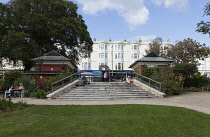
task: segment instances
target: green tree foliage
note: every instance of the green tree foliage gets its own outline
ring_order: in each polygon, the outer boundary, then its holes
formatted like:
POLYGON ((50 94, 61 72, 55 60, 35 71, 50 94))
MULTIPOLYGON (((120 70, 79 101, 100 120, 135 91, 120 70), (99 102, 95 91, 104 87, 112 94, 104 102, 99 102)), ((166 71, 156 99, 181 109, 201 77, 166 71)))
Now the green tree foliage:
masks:
POLYGON ((199 88, 205 86, 207 86, 209 83, 209 79, 206 75, 202 75, 200 74, 202 73, 198 72, 197 65, 195 64, 176 64, 178 65, 174 66, 173 71, 174 72, 176 76, 181 74, 183 77, 180 78, 184 80, 183 85, 183 87, 195 87, 199 88))
POLYGON ((14 84, 16 79, 18 78, 22 78, 23 77, 22 72, 18 71, 10 71, 12 72, 8 72, 4 74, 4 78, 1 82, 3 83, 1 83, 3 87, 2 87, 5 91, 5 89, 9 89, 11 85, 13 85, 14 84))
MULTIPOLYGON (((196 31, 203 34, 207 34, 210 35, 210 22, 208 21, 206 21, 206 22, 202 20, 201 22, 197 24, 197 30, 196 31)), ((202 16, 209 16, 210 14, 210 2, 209 2, 205 5, 204 10, 204 15, 202 16)))
POLYGON ((204 45, 206 44, 201 44, 192 39, 188 38, 182 41, 178 41, 173 47, 168 50, 168 54, 169 58, 175 60, 177 64, 182 63, 190 63, 195 64, 197 63, 199 59, 201 59, 205 58, 209 56, 210 52, 209 48, 204 45))
POLYGON ((155 72, 159 70, 159 68, 157 67, 151 67, 144 69, 144 71, 142 73, 142 75, 147 77, 150 78, 152 77, 155 72))
POLYGON ((32 66, 30 59, 40 56, 52 50, 56 50, 63 55, 69 57, 76 62, 81 54, 85 57, 89 56, 89 53, 92 52, 92 45, 93 43, 82 16, 77 13, 78 6, 72 2, 65 0, 12 0, 6 4, 0 4, 0 21, 3 23, 0 23, 0 32, 0 57, 7 57, 13 60, 22 60, 27 70, 32 66))
POLYGON ((157 55, 160 56, 161 51, 162 39, 161 37, 158 37, 152 41, 149 45, 149 47, 146 51, 145 49, 146 53, 147 54, 151 52, 153 52, 157 55))
POLYGON ((162 91, 168 95, 176 95, 180 93, 183 81, 183 79, 178 79, 182 76, 180 75, 176 76, 174 72, 173 74, 173 68, 158 68, 160 69, 156 69, 155 73, 152 75, 152 79, 153 79, 161 83, 162 83, 162 91))
POLYGON ((177 75, 181 74, 185 77, 189 77, 194 76, 194 74, 198 72, 197 65, 195 64, 191 64, 185 63, 187 64, 178 64, 175 66, 174 67, 173 72, 177 75))
POLYGON ((196 75, 191 76, 193 77, 189 77, 185 79, 184 87, 197 87, 195 88, 207 87, 209 84, 210 80, 206 75, 202 75, 198 78, 197 79, 196 75))

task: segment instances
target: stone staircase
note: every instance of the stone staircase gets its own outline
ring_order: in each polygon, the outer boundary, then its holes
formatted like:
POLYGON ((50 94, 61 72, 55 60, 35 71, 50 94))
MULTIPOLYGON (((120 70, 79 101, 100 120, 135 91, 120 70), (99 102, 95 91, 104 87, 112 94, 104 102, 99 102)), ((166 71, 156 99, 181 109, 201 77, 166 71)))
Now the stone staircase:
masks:
POLYGON ((93 82, 88 85, 82 86, 78 86, 67 92, 66 92, 55 98, 53 99, 58 100, 109 100, 126 99, 130 99, 149 98, 154 98, 155 96, 148 92, 141 89, 133 84, 128 84, 124 82, 112 82, 108 83, 100 82, 93 82))

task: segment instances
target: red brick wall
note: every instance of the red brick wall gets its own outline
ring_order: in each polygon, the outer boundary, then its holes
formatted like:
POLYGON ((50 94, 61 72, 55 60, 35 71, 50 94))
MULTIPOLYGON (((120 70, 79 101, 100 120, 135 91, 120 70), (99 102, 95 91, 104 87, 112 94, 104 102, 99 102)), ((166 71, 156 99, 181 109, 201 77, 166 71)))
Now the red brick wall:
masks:
POLYGON ((145 65, 141 65, 135 69, 134 68, 134 72, 141 74, 146 67, 147 69, 147 66, 145 65))
MULTIPOLYGON (((64 70, 62 68, 63 64, 56 64, 58 65, 54 64, 55 65, 51 64, 44 64, 40 65, 37 65, 36 68, 38 72, 40 68, 40 71, 57 71, 66 72, 70 69, 69 68, 66 64, 66 66, 64 70)), ((47 77, 48 78, 49 78, 57 76, 54 74, 48 75, 50 74, 47 75, 39 75, 38 80, 39 85, 42 85, 47 77)))
POLYGON ((37 69, 41 69, 41 71, 58 71, 67 72, 68 70, 68 66, 66 66, 66 67, 63 71, 62 67, 63 65, 62 64, 58 65, 42 64, 44 65, 37 66, 37 69))
POLYGON ((42 85, 44 82, 46 78, 56 77, 54 76, 56 75, 39 75, 38 80, 39 85, 42 85))

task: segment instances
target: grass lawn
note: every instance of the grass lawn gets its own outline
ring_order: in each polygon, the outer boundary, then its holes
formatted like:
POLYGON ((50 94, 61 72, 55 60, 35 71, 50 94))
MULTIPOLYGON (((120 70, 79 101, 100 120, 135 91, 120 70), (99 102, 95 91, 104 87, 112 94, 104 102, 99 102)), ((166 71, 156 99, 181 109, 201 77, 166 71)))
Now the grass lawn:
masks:
POLYGON ((0 113, 0 136, 3 137, 137 137, 186 137, 210 137, 210 115, 205 114, 183 108, 164 106, 140 105, 122 105, 82 106, 78 105, 54 106, 45 106, 32 105, 21 111, 9 113, 0 113))

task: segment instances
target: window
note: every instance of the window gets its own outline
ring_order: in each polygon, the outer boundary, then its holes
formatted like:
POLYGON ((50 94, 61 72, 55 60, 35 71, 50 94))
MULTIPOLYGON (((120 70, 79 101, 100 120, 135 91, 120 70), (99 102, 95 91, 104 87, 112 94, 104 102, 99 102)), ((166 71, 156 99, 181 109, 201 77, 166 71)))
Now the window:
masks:
POLYGON ((137 59, 138 58, 138 54, 136 53, 132 53, 131 56, 132 59, 137 59))
POLYGON ((115 59, 123 59, 123 53, 115 53, 115 59))
POLYGON ((107 50, 107 45, 103 44, 101 45, 99 45, 99 50, 107 50))
POLYGON ((91 63, 88 63, 88 70, 91 70, 91 63))
POLYGON ((118 70, 123 70, 123 63, 115 63, 115 69, 118 70))
POLYGON ((99 58, 107 58, 107 53, 99 53, 99 58))
POLYGON ((84 62, 86 63, 82 63, 82 69, 85 70, 91 70, 91 63, 84 62))
POLYGON ((138 49, 137 45, 132 45, 132 50, 137 50, 138 49))
POLYGON ((115 50, 123 50, 123 45, 115 45, 115 50))

